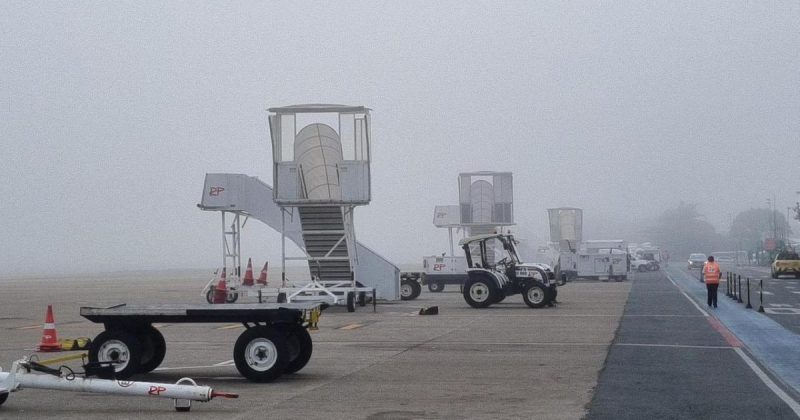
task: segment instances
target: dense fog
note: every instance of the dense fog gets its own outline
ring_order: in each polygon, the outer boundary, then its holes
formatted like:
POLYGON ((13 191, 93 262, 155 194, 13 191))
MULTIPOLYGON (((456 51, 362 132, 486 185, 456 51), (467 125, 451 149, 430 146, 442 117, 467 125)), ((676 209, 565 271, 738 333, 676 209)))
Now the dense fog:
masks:
MULTIPOLYGON (((764 236, 746 230, 766 217, 750 214, 772 207, 784 225, 800 195, 800 5, 796 2, 437 2, 409 1, 225 3, 179 2, 47 2, 5 1, 0 4, 0 204, 0 265, 5 275, 173 268, 210 268, 222 264, 220 214, 198 210, 205 172, 246 173, 272 184, 272 156, 267 120, 269 107, 311 103, 363 105, 372 109, 372 202, 354 212, 357 238, 397 264, 417 264, 422 256, 448 251, 448 231, 433 227, 433 206, 458 204, 458 173, 472 171, 506 171, 514 173, 514 232, 534 247, 548 242, 547 207, 573 206, 584 209, 584 238, 662 241, 667 220, 701 221, 700 237, 691 239, 702 252, 741 246, 741 238, 764 236), (741 216, 738 237, 731 241, 731 228, 741 216)), ((242 228, 242 256, 280 261, 280 233, 251 220, 242 228)), ((783 227, 786 236, 800 236, 800 224, 793 220, 783 227)))

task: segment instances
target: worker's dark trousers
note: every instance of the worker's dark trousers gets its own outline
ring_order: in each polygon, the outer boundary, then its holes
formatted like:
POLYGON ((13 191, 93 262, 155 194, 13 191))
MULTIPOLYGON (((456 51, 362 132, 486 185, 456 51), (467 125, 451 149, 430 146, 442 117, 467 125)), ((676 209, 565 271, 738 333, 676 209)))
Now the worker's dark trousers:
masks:
POLYGON ((712 306, 712 304, 715 308, 717 305, 717 292, 719 284, 712 284, 706 283, 707 289, 707 302, 708 306, 712 306))

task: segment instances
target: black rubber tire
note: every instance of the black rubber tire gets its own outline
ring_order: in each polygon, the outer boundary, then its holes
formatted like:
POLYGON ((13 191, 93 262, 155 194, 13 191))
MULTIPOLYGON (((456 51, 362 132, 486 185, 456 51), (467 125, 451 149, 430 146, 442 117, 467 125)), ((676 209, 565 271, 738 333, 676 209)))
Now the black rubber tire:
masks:
POLYGON ((88 354, 88 358, 89 362, 107 362, 125 360, 124 363, 114 364, 115 371, 114 378, 123 380, 129 378, 140 371, 140 362, 142 355, 141 344, 136 336, 128 332, 115 329, 102 331, 90 344, 88 354))
POLYGON ((346 302, 347 312, 355 312, 355 293, 353 292, 347 292, 346 298, 346 302))
POLYGON ((282 293, 278 293, 277 298, 277 303, 286 303, 287 299, 287 296, 285 292, 280 292, 282 293))
POLYGON ((301 325, 283 324, 276 324, 275 327, 284 333, 286 339, 287 347, 289 354, 289 361, 283 373, 288 374, 296 373, 306 365, 310 359, 313 351, 313 345, 311 337, 307 329, 301 325))
POLYGON ((213 287, 210 287, 206 294, 206 299, 207 303, 212 304, 213 304, 213 300, 215 291, 213 287))
POLYGON ((358 305, 362 307, 366 306, 367 302, 367 296, 366 292, 358 292, 357 301, 358 305))
POLYGON ((780 278, 779 277, 779 275, 775 272, 771 272, 771 278, 776 279, 780 278))
POLYGON ((433 281, 427 285, 430 292, 437 293, 442 292, 444 289, 444 284, 439 282, 433 281))
POLYGON ((648 271, 648 269, 646 265, 642 265, 640 264, 637 269, 640 272, 644 272, 648 271))
POLYGON ((550 300, 545 286, 538 282, 531 282, 523 292, 523 299, 526 304, 527 305, 532 308, 541 308, 548 304, 550 300))
POLYGON ((416 279, 401 279, 400 290, 401 291, 400 295, 402 301, 412 300, 416 299, 421 293, 421 286, 416 279))
POLYGON ((282 375, 289 362, 289 353, 284 332, 277 329, 264 326, 256 326, 245 330, 238 338, 234 346, 233 355, 236 368, 245 378, 255 382, 271 382, 282 375), (255 367, 259 362, 264 365, 255 367))
POLYGON ((551 307, 553 302, 555 302, 558 294, 558 287, 551 286, 546 288, 548 303, 551 307))
POLYGON ((237 291, 228 291, 227 295, 226 296, 226 303, 235 303, 238 299, 239 296, 237 291))
POLYGON ((474 280, 468 280, 464 286, 463 296, 466 302, 471 306, 475 308, 485 308, 490 306, 496 299, 496 293, 503 293, 498 290, 491 279, 485 278, 479 278, 474 280))
POLYGON ((5 393, 0 393, 0 405, 1 405, 6 402, 7 398, 8 400, 9 392, 3 392, 5 393))
POLYGON ((141 345, 141 356, 139 362, 139 368, 138 373, 147 373, 152 371, 162 363, 166 353, 166 342, 159 330, 152 326, 148 326, 148 328, 137 332, 137 338, 141 345))

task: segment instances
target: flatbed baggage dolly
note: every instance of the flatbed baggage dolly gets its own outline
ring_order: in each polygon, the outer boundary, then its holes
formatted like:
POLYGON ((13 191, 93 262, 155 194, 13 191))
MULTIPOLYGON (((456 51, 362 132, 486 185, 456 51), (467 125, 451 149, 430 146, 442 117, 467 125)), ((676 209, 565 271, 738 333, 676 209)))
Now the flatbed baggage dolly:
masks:
POLYGON ((282 375, 294 373, 303 368, 310 359, 312 352, 312 341, 307 328, 316 328, 322 305, 313 301, 299 303, 190 305, 183 304, 152 305, 131 305, 123 304, 106 308, 80 307, 80 315, 94 323, 103 323, 105 328, 91 343, 88 354, 89 362, 111 363, 114 367, 116 379, 127 379, 134 375, 152 371, 161 364, 166 353, 166 345, 163 335, 151 324, 156 323, 242 323, 246 329, 235 342, 233 352, 235 366, 241 375, 254 382, 270 382, 282 375))

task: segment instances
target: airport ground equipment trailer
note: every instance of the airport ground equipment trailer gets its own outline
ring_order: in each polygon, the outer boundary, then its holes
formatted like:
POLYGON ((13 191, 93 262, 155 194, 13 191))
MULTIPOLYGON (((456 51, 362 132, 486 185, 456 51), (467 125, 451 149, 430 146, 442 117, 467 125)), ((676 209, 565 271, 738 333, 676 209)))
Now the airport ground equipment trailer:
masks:
POLYGON ((429 256, 423 258, 423 271, 417 271, 401 272, 401 300, 412 300, 419 296, 421 289, 421 285, 427 285, 429 291, 434 292, 442 292, 447 284, 463 286, 464 282, 468 279, 466 258, 462 256, 450 256, 441 255, 437 256, 429 256))
MULTIPOLYGON (((558 282, 552 269, 548 265, 521 262, 516 249, 513 234, 485 234, 465 238, 458 242, 465 252, 468 268, 468 279, 463 287, 463 297, 470 306, 477 308, 485 308, 515 294, 522 294, 524 302, 531 308, 540 308, 547 305, 552 306, 556 299, 558 282), (496 257, 500 254, 502 258, 495 262, 488 258, 489 253, 496 257)), ((562 277, 561 284, 565 284, 566 277, 562 277)))
POLYGON ((237 370, 246 378, 255 382, 269 382, 284 374, 294 373, 303 368, 310 359, 312 352, 312 341, 307 328, 316 328, 322 304, 313 302, 276 304, 232 304, 198 305, 173 304, 159 305, 131 305, 123 304, 106 308, 80 307, 80 315, 91 321, 104 324, 105 329, 91 343, 88 354, 89 362, 112 363, 115 371, 113 376, 117 379, 126 379, 136 374, 150 372, 160 365, 166 353, 166 345, 163 335, 152 324, 159 323, 242 323, 246 329, 237 339, 233 348, 233 357, 237 370))

